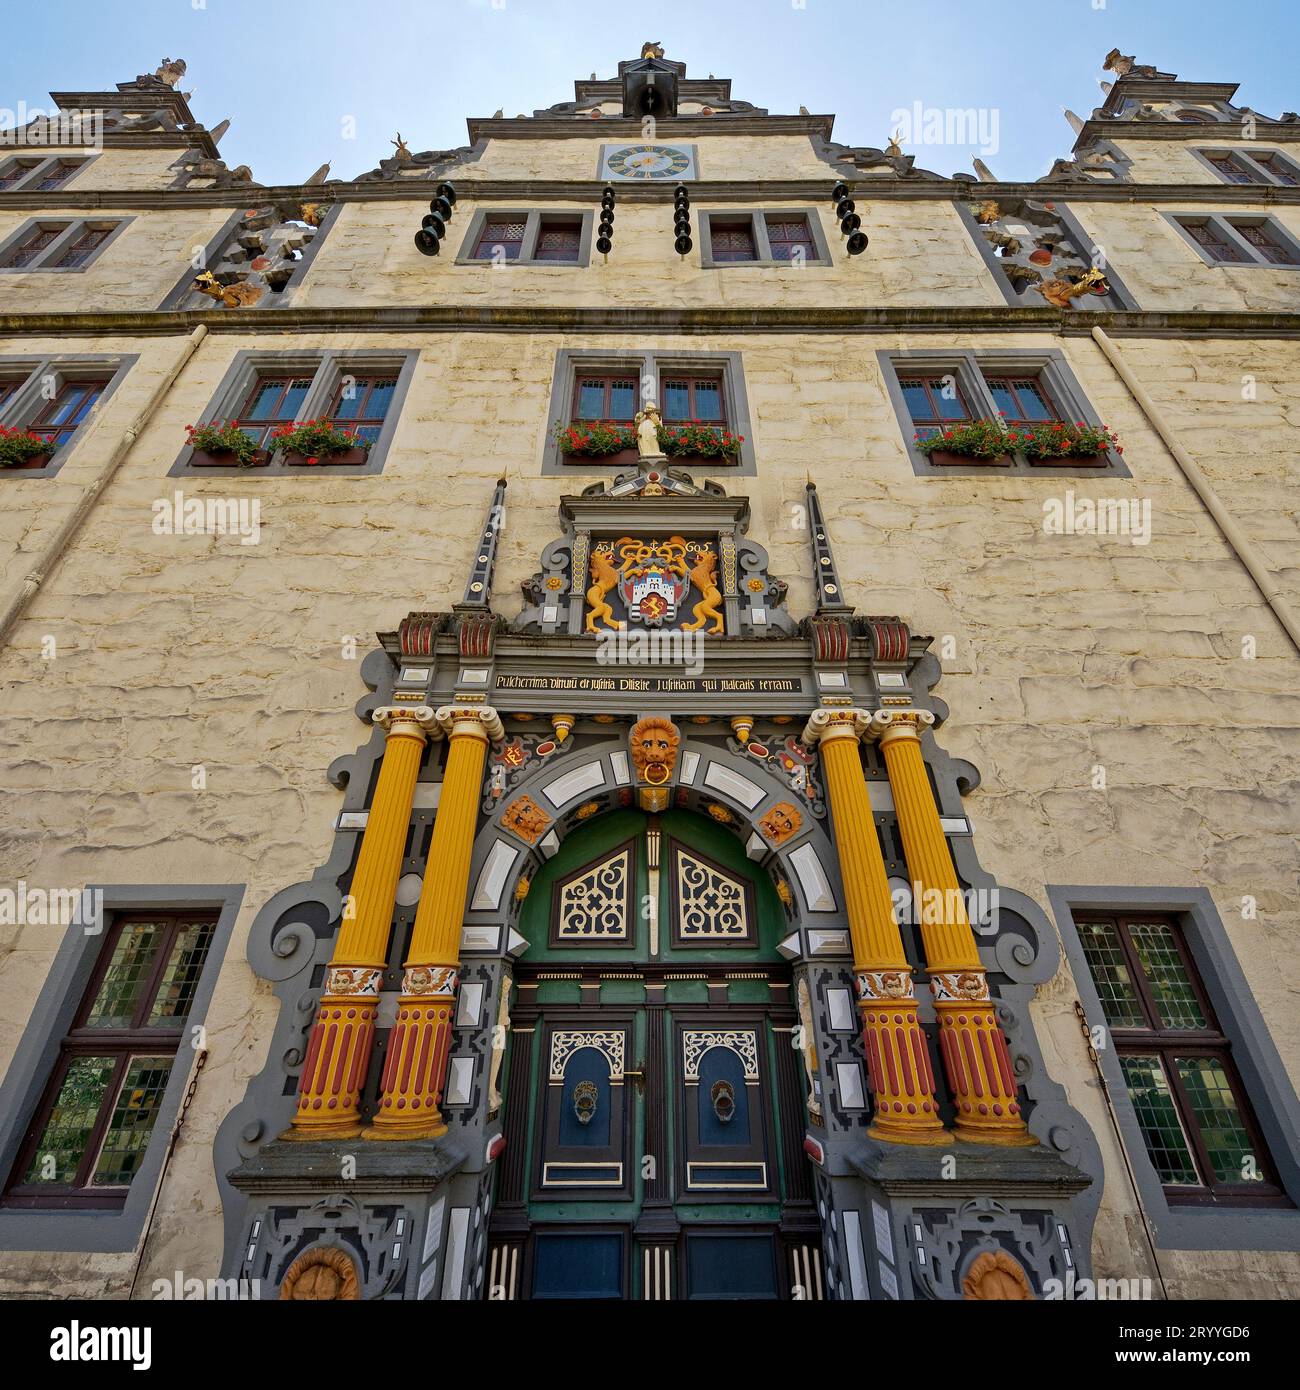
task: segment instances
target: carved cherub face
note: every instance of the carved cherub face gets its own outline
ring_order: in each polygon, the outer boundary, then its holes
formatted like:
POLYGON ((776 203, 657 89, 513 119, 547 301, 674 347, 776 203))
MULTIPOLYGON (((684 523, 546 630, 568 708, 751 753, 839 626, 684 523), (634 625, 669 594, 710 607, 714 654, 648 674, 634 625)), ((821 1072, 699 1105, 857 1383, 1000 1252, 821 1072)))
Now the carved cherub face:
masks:
POLYGON ((665 717, 649 716, 634 725, 629 736, 629 753, 639 781, 660 786, 671 778, 681 737, 678 729, 665 717))

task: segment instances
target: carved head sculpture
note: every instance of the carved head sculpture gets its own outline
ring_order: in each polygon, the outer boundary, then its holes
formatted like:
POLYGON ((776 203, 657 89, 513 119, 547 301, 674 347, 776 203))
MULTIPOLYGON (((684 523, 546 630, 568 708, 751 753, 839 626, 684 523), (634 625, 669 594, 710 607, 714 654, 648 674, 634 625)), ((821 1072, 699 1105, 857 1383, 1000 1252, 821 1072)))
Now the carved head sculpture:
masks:
POLYGON ((317 1247, 304 1252, 295 1259, 282 1279, 279 1295, 281 1301, 352 1301, 361 1298, 356 1263, 346 1252, 335 1247, 317 1247))
POLYGON ((974 1260, 962 1281, 963 1297, 967 1300, 998 1301, 1033 1301, 1034 1295, 1027 1274, 1019 1262, 1005 1251, 999 1249, 982 1253, 974 1260))
POLYGON ((675 767, 680 741, 680 730, 664 716, 648 716, 635 723, 629 734, 629 752, 638 782, 660 787, 671 779, 675 767))

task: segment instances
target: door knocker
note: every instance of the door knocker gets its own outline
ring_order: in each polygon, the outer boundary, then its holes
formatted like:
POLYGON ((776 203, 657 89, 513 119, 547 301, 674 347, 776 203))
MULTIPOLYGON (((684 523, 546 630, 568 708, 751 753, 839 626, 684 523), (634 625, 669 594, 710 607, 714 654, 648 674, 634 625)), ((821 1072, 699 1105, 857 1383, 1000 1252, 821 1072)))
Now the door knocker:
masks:
POLYGON ((731 1121, 735 1113, 735 1104, 734 1089, 731 1083, 725 1080, 718 1080, 712 1087, 710 1093, 711 1099, 715 1113, 720 1122, 727 1123, 731 1121))
POLYGON ((582 1080, 574 1087, 573 1103, 575 1114, 579 1124, 588 1125, 595 1115, 599 1096, 598 1087, 590 1080, 582 1080))

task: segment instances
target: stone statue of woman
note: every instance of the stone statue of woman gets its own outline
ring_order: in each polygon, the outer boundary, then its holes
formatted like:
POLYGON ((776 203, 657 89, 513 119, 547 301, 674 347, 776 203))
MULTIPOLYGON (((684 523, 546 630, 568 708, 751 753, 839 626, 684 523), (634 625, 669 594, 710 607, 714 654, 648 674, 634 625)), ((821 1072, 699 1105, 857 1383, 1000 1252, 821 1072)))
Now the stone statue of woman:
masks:
POLYGON ((661 424, 658 405, 653 401, 647 403, 641 411, 637 412, 635 419, 638 452, 641 458, 663 457, 658 438, 658 429, 661 424))

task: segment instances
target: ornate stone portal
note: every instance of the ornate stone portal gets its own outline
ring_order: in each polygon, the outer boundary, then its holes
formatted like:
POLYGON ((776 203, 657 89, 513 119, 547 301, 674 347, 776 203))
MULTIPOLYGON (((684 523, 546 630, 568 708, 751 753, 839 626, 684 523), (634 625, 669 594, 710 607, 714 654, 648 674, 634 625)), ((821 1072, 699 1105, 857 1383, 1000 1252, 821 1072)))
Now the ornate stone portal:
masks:
MULTIPOLYGON (((979 779, 935 746, 937 662, 897 617, 859 618, 845 600, 815 487, 807 493, 816 611, 800 624, 784 609, 785 586, 745 534, 749 505, 644 458, 636 471, 560 504, 563 535, 546 548, 520 618, 507 625, 491 611, 491 585, 505 484, 498 485, 462 602, 449 613, 412 612, 366 661, 359 715, 385 727, 330 771, 348 789, 334 856, 313 878, 268 902, 254 926, 249 956, 283 1001, 269 1063, 221 1129, 216 1153, 226 1192, 228 1272, 300 1296, 310 1213, 325 1208, 354 1259, 360 1297, 480 1297, 490 1262, 487 1235, 499 1158, 523 1142, 528 1096, 501 1079, 507 1027, 522 1046, 509 1001, 531 943, 519 930, 531 883, 575 829, 629 808, 649 814, 650 883, 659 884, 661 853, 676 918, 672 934, 652 929, 650 950, 755 949, 755 902, 736 874, 691 846, 660 840, 656 816, 692 810, 727 831, 774 888, 792 991, 790 1098, 807 1121, 800 1162, 810 1165, 805 1222, 818 1222, 828 1297, 1010 1297, 1086 1265, 1098 1158, 1092 1137, 1045 1074, 1025 1006, 1055 967, 1055 937, 1038 907, 1009 889, 990 920, 964 908, 964 894, 996 889, 975 858, 961 798, 979 779), (917 917, 925 956, 909 957, 894 884, 959 900, 937 926, 917 917), (429 732, 447 738, 447 757, 414 762, 429 732), (955 1138, 963 1140, 958 1183, 940 1167, 955 1138), (1001 1260, 969 1261, 994 1227, 1001 1260), (375 762, 384 769, 367 805, 375 762), (912 983, 928 965, 928 992, 912 983)), ((601 861, 557 881, 551 947, 632 946, 636 861, 631 845, 613 846, 601 861)), ((746 1040, 735 1077, 711 1076, 709 1121, 734 1133, 745 1090, 758 1085, 752 1027, 722 1031, 746 1040)), ((554 1032, 550 1045, 616 1050, 618 1086, 645 1078, 618 1028, 554 1032)), ((572 1095, 572 1122, 595 1136, 627 1104, 586 1075, 572 1095)))

